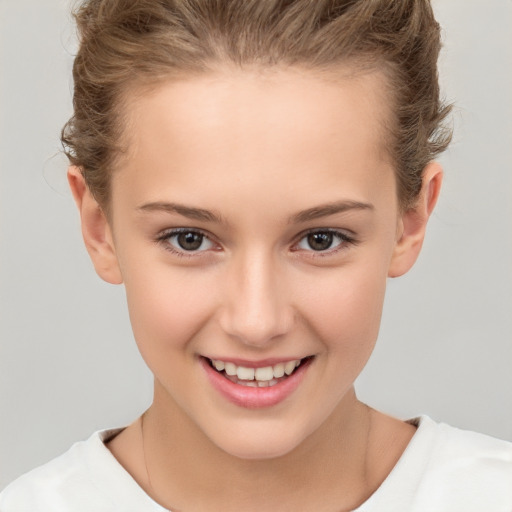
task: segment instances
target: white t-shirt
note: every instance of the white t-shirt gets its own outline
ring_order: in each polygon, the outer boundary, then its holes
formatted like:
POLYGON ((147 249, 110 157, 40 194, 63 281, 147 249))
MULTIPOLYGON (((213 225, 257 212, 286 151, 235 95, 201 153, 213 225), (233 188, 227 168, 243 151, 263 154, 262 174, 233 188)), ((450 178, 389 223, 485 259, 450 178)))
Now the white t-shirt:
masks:
MULTIPOLYGON (((485 435, 457 429, 444 424, 438 424, 425 415, 410 421, 419 427, 402 456, 390 474, 375 493, 354 512, 512 512, 512 443, 495 439, 485 435)), ((151 499, 118 462, 103 443, 123 429, 98 431, 87 440, 74 444, 68 452, 15 480, 0 495, 0 512, 162 512, 166 510, 151 499)))

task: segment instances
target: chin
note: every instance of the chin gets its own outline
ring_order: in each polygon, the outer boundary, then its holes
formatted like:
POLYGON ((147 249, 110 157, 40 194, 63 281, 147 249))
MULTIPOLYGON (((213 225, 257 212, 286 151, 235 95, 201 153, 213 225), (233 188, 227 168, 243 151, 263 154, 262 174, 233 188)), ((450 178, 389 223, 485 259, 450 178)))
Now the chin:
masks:
POLYGON ((298 446, 293 443, 276 442, 272 444, 259 442, 257 443, 252 443, 244 443, 234 444, 232 443, 228 446, 224 447, 224 451, 230 455, 237 458, 247 460, 268 460, 286 456, 298 446))
POLYGON ((224 431, 222 438, 210 438, 221 450, 234 457, 247 460, 266 460, 273 459, 285 456, 295 450, 304 440, 305 436, 300 435, 300 433, 281 426, 272 426, 271 428, 263 429, 245 429, 241 428, 236 431, 224 431))

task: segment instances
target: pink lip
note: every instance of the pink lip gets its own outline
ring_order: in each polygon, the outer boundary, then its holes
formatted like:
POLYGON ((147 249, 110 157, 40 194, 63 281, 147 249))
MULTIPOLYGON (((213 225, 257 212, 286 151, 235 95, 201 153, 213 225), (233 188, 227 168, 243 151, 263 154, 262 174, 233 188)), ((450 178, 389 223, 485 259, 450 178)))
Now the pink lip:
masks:
MULTIPOLYGON (((263 388, 259 388, 249 387, 233 383, 221 374, 211 367, 207 359, 203 357, 200 357, 201 364, 212 386, 229 401, 238 406, 251 409, 270 407, 276 405, 284 400, 293 393, 299 385, 311 363, 313 359, 309 359, 303 363, 288 377, 274 386, 263 388)), ((250 367, 260 367, 261 360, 257 366, 247 366, 250 367)), ((250 362, 246 362, 240 366, 244 366, 250 362)), ((271 366, 267 362, 266 366, 271 366)))

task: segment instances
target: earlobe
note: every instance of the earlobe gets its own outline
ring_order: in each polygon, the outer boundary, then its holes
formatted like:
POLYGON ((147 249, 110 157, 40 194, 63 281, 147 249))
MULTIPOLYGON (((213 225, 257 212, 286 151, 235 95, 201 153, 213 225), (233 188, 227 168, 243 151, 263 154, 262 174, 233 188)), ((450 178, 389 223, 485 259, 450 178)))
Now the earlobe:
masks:
POLYGON ((80 214, 83 239, 96 271, 103 280, 112 284, 121 284, 123 280, 120 270, 113 240, 111 228, 103 211, 92 195, 86 184, 82 174, 77 167, 73 166, 68 169, 68 181, 76 204, 80 214))
POLYGON ((440 193, 443 175, 441 166, 437 162, 432 162, 424 169, 422 188, 416 205, 403 213, 399 221, 398 234, 398 239, 396 243, 388 273, 388 277, 397 277, 403 275, 413 266, 419 255, 425 235, 428 220, 435 207, 440 193))

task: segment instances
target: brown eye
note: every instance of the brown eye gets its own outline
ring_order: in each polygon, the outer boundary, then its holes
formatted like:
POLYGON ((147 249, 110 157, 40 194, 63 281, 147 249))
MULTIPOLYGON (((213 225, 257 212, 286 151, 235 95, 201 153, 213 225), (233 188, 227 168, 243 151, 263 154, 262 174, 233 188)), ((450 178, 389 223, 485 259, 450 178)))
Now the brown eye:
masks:
POLYGON ((164 234, 160 239, 161 242, 165 242, 169 249, 178 253, 194 253, 192 252, 201 253, 210 249, 214 246, 213 242, 205 235, 201 232, 189 230, 176 230, 176 231, 164 234))
POLYGON ((312 231, 306 234, 299 242, 297 246, 300 250, 318 252, 327 252, 355 242, 350 237, 341 232, 333 230, 319 230, 317 231, 312 231))
POLYGON ((310 248, 316 251, 324 251, 328 249, 332 246, 333 240, 334 237, 332 233, 328 232, 315 232, 317 233, 312 233, 307 236, 307 242, 310 248))
POLYGON ((202 234, 193 232, 187 232, 177 235, 176 240, 179 246, 183 249, 187 251, 193 251, 198 250, 201 246, 203 242, 204 237, 202 234))

